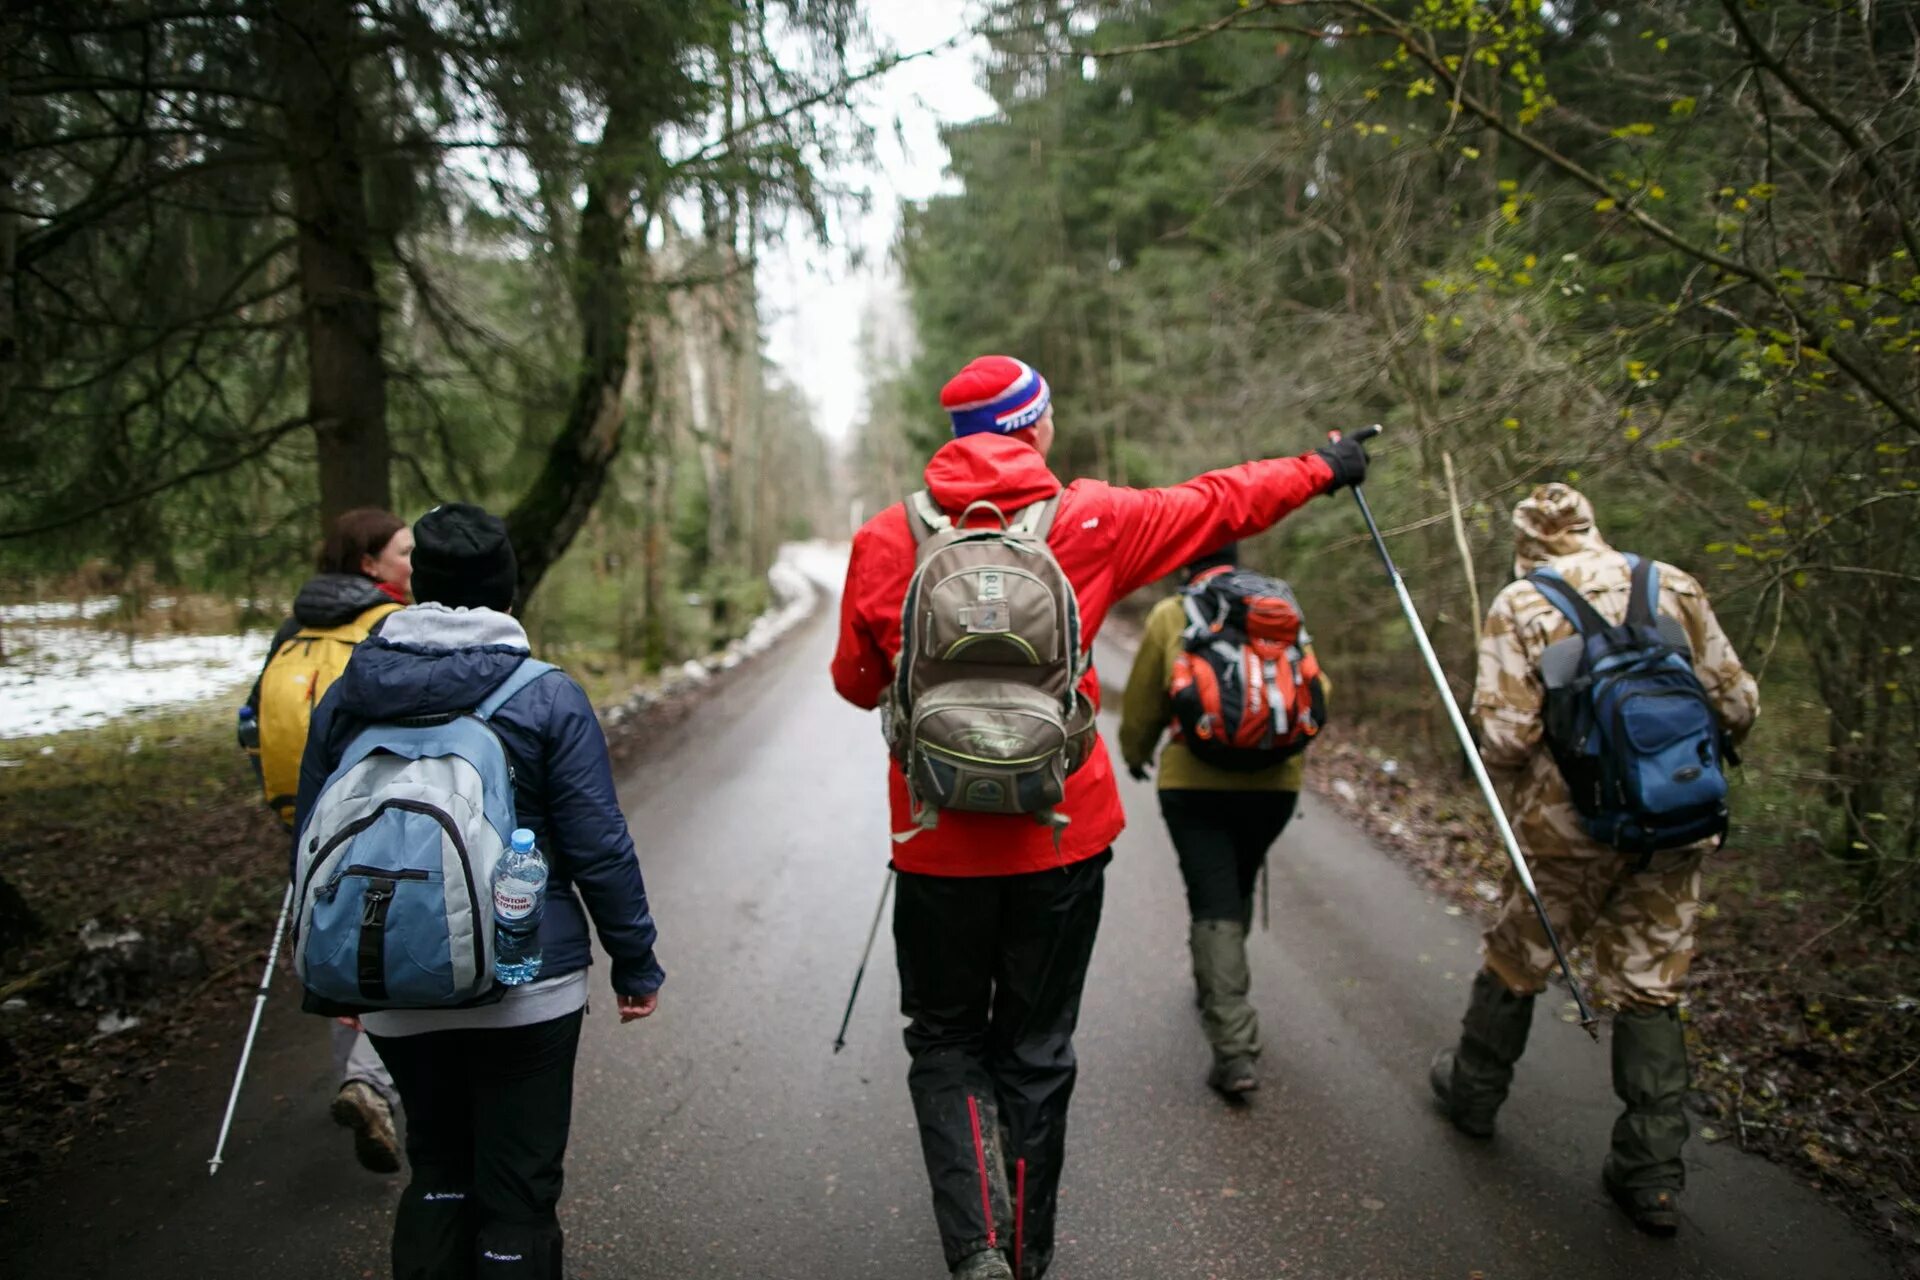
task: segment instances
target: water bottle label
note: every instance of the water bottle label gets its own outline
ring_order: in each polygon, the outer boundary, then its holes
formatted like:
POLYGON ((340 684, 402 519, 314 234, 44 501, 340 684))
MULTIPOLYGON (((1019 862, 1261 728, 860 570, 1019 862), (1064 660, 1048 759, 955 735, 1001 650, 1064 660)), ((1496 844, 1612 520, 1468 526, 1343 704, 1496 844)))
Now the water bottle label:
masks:
POLYGON ((494 897, 496 916, 505 922, 516 922, 531 917, 539 901, 538 887, 519 882, 503 882, 496 886, 494 897))

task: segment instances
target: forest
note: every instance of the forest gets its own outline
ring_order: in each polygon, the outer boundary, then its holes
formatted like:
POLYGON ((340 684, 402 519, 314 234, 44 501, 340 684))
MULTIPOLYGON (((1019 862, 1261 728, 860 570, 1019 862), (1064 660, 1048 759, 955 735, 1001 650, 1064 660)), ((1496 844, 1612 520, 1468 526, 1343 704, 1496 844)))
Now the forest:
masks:
POLYGON ((815 176, 852 127, 832 112, 854 79, 858 17, 851 2, 614 4, 556 24, 541 3, 11 5, 4 102, 9 203, 0 240, 4 277, 0 563, 10 578, 95 565, 105 584, 195 585, 253 598, 298 577, 321 528, 354 506, 414 508, 456 496, 509 513, 526 603, 559 565, 534 621, 553 637, 612 626, 623 654, 657 664, 745 621, 777 541, 808 525, 829 488, 827 456, 791 386, 762 358, 753 265, 764 238, 823 226, 835 194, 815 176), (670 603, 692 592, 708 617, 686 617, 670 603))
MULTIPOLYGON (((1537 482, 1563 479, 1590 492, 1609 541, 1691 567, 1705 579, 1741 653, 1777 694, 1767 713, 1794 762, 1771 772, 1790 817, 1755 824, 1789 840, 1817 830, 1811 856, 1856 882, 1876 915, 1910 929, 1919 834, 1920 711, 1914 702, 1920 423, 1920 109, 1912 6, 1678 4, 1503 6, 1425 0, 1419 4, 1059 4, 1001 5, 993 25, 997 116, 948 131, 959 192, 911 211, 899 249, 920 345, 875 408, 855 460, 876 493, 902 489, 940 426, 920 408, 987 331, 1049 373, 1062 405, 1064 470, 1136 484, 1168 483, 1204 466, 1308 448, 1327 431, 1377 421, 1388 427, 1376 498, 1463 693, 1483 606, 1510 576, 1510 505, 1537 482)), ((1355 718, 1428 713, 1384 584, 1349 510, 1327 510, 1271 548, 1272 566, 1308 584, 1316 619, 1357 679, 1355 718)))
MULTIPOLYGON (((1509 510, 1537 482, 1565 480, 1592 497, 1608 541, 1696 573, 1761 690, 1762 715, 1741 772, 1695 1025, 1769 1085, 1722 1110, 1748 1144, 1847 1191, 1887 1231, 1920 1234, 1915 1005, 1920 970, 1920 5, 1892 0, 998 0, 971 8, 994 113, 946 124, 947 190, 906 206, 892 255, 911 320, 909 342, 873 322, 867 412, 842 447, 818 432, 801 389, 767 354, 757 268, 770 244, 836 238, 837 164, 871 143, 851 95, 903 57, 871 38, 858 0, 67 0, 7 5, 0 19, 0 577, 8 601, 67 592, 211 592, 274 620, 334 515, 367 504, 411 513, 459 497, 505 512, 520 554, 520 600, 535 639, 653 672, 737 636, 765 604, 764 573, 785 540, 843 536, 849 500, 870 512, 916 488, 922 460, 946 438, 939 386, 982 350, 1019 355, 1053 383, 1059 474, 1151 486, 1252 457, 1305 452, 1334 430, 1384 424, 1368 490, 1459 696, 1469 694, 1480 618, 1513 571, 1509 510), (1833 1096, 1811 1120, 1790 1099, 1819 1086, 1833 1096)), ((1349 504, 1319 503, 1248 552, 1296 585, 1338 693, 1343 769, 1416 760, 1437 783, 1422 812, 1469 867, 1499 859, 1457 778, 1450 738, 1378 562, 1349 504)))

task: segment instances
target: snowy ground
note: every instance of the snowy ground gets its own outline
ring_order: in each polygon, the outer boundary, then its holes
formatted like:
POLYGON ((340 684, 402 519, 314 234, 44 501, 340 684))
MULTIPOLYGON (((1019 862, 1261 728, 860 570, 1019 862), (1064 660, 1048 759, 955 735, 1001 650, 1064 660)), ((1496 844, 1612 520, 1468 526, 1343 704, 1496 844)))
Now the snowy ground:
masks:
MULTIPOLYGON (((193 703, 250 683, 262 663, 270 637, 264 632, 239 635, 137 637, 80 626, 49 626, 43 614, 27 626, 5 617, 0 634, 8 660, 0 669, 0 741, 102 725, 119 716, 193 703)), ((68 619, 78 619, 84 606, 66 605, 68 619)), ((59 606, 23 606, 47 611, 59 606)))
MULTIPOLYGON (((117 598, 103 597, 82 601, 0 606, 0 640, 8 659, 0 668, 0 741, 100 726, 116 717, 189 704, 224 693, 236 693, 257 675, 270 639, 267 633, 136 638, 86 625, 116 608, 117 598)), ((760 653, 813 611, 820 591, 836 589, 845 573, 847 550, 844 544, 810 542, 785 545, 768 576, 776 602, 739 641, 706 662, 689 662, 687 676, 696 679, 760 653)))

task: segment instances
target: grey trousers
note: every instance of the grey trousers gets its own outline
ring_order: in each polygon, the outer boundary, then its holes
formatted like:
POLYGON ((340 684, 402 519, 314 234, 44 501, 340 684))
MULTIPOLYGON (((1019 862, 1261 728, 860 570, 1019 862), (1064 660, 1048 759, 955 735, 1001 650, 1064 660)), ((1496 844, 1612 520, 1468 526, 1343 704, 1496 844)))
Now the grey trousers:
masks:
POLYGON ((390 1106, 398 1107, 399 1097, 390 1074, 365 1032, 353 1030, 335 1021, 330 1021, 334 1062, 340 1086, 356 1081, 367 1084, 383 1097, 390 1106))

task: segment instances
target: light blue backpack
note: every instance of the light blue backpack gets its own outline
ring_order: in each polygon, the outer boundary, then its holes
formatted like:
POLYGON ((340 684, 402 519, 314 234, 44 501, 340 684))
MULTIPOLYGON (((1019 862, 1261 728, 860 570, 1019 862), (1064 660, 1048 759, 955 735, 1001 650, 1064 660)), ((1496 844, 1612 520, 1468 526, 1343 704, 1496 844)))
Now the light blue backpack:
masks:
POLYGON ((292 955, 295 971, 307 991, 306 1009, 334 1015, 380 1009, 434 1009, 484 1002, 495 993, 491 879, 516 824, 512 768, 500 739, 488 721, 502 705, 554 666, 527 659, 473 711, 367 727, 352 739, 318 797, 298 838, 294 886, 292 955))

